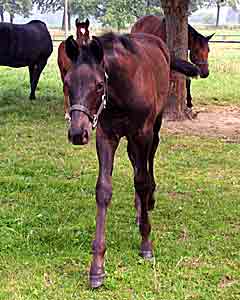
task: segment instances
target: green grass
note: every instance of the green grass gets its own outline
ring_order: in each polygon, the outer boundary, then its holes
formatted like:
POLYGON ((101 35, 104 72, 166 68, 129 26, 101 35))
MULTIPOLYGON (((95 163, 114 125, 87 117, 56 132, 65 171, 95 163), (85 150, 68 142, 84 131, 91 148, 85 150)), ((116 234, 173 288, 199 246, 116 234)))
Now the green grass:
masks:
MULTIPOLYGON (((157 205, 152 214, 152 238, 154 242, 154 261, 147 262, 138 256, 140 237, 136 226, 133 199, 133 185, 132 172, 126 153, 126 141, 122 142, 117 153, 113 177, 113 200, 108 214, 107 229, 106 277, 105 285, 95 292, 88 287, 88 271, 91 259, 91 242, 95 229, 95 185, 98 167, 96 157, 94 136, 89 145, 84 147, 74 147, 67 142, 67 128, 63 118, 63 102, 62 87, 56 64, 56 57, 53 56, 41 79, 35 102, 30 102, 28 98, 29 90, 27 70, 18 70, 1 67, 0 82, 0 300, 62 299, 101 300, 113 299, 170 300, 196 299, 203 300, 237 300, 240 294, 240 240, 239 236, 240 205, 239 201, 240 185, 240 144, 231 144, 219 139, 177 135, 162 135, 162 141, 156 156, 156 181, 158 185, 156 193, 157 205)), ((236 54, 236 64, 240 55, 232 50, 223 51, 222 63, 228 71, 221 69, 217 63, 221 53, 216 50, 211 60, 212 66, 212 73, 209 79, 194 81, 194 104, 215 104, 215 98, 219 98, 218 105, 239 104, 239 76, 229 64, 236 54), (227 81, 231 84, 226 90, 227 81)))

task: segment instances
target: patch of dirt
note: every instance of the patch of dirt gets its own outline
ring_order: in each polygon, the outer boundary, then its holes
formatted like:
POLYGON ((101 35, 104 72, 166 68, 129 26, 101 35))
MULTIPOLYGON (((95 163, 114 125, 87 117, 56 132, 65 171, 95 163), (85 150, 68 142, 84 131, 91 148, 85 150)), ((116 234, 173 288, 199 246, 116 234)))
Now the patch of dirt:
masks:
POLYGON ((206 107, 198 107, 194 108, 194 112, 196 112, 196 118, 192 120, 187 119, 183 121, 170 121, 164 120, 163 125, 164 131, 171 133, 179 134, 192 135, 214 137, 218 137, 226 139, 229 142, 240 143, 240 107, 233 106, 221 107, 211 106, 206 107))

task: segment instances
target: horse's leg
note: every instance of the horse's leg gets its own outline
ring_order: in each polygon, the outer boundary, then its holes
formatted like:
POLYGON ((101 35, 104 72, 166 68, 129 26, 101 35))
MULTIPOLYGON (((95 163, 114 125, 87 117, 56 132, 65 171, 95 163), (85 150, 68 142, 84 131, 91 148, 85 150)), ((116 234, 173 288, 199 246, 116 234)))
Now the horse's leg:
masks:
POLYGON ((32 100, 36 98, 35 96, 35 92, 39 79, 41 73, 45 66, 46 66, 47 60, 46 60, 45 60, 40 61, 40 62, 29 66, 29 70, 30 80, 31 90, 30 97, 28 97, 32 100))
POLYGON ((116 138, 106 136, 100 128, 98 128, 97 135, 97 151, 99 163, 99 174, 96 186, 96 202, 97 206, 96 223, 96 232, 95 239, 92 244, 93 257, 91 265, 90 274, 90 286, 93 288, 99 287, 103 282, 105 274, 104 273, 104 255, 106 250, 105 241, 105 223, 107 208, 110 202, 112 195, 112 173, 114 157, 115 152, 120 141, 116 138))
POLYGON ((191 81, 190 79, 186 79, 186 83, 187 95, 187 106, 190 110, 192 107, 192 102, 191 89, 190 91, 191 87, 191 81))
POLYGON ((154 177, 154 162, 155 154, 156 152, 160 141, 159 136, 159 132, 161 128, 162 122, 162 114, 159 114, 155 122, 153 130, 153 141, 149 157, 149 171, 151 178, 151 193, 148 206, 148 209, 151 210, 154 208, 155 202, 154 193, 156 186, 155 180, 154 177))
MULTIPOLYGON (((148 205, 148 210, 152 210, 154 207, 155 202, 154 195, 155 188, 156 186, 154 176, 154 160, 155 154, 159 144, 160 139, 159 138, 159 132, 161 127, 162 121, 162 114, 159 114, 154 125, 153 134, 153 141, 149 157, 149 171, 151 178, 151 192, 148 205)), ((141 204, 140 199, 137 193, 135 193, 135 198, 136 218, 136 224, 138 225, 140 224, 141 208, 141 204)), ((135 163, 129 152, 129 157, 131 162, 134 168, 135 163)))
POLYGON ((151 194, 151 178, 150 174, 148 170, 148 164, 149 156, 151 149, 152 145, 153 137, 151 133, 147 135, 135 137, 133 141, 133 139, 128 139, 128 152, 130 160, 134 163, 134 178, 135 192, 141 204, 140 225, 139 227, 142 238, 141 247, 141 251, 140 253, 143 257, 148 258, 152 257, 152 244, 149 238, 151 227, 148 216, 148 204, 149 198, 151 194))
MULTIPOLYGON (((141 208, 141 204, 139 196, 135 191, 135 198, 134 200, 136 212, 136 224, 139 225, 140 225, 141 208)), ((128 155, 131 162, 132 166, 134 170, 135 173, 136 164, 134 155, 131 153, 133 153, 133 149, 131 149, 131 145, 132 144, 128 143, 127 148, 128 155)))

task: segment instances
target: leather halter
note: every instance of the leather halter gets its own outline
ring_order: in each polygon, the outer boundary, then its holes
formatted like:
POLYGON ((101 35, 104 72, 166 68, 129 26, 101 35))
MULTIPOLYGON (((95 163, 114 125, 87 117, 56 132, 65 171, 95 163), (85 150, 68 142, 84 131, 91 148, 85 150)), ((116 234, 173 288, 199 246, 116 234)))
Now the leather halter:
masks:
POLYGON ((205 60, 201 61, 193 61, 194 64, 199 65, 208 65, 208 60, 205 60))
POLYGON ((73 111, 78 111, 82 112, 87 115, 89 119, 92 124, 92 129, 95 129, 97 126, 98 120, 100 115, 103 110, 104 109, 105 109, 108 98, 108 76, 106 72, 104 70, 104 92, 101 98, 102 100, 100 105, 96 114, 92 114, 90 110, 85 106, 81 104, 76 104, 71 106, 69 112, 70 116, 73 111))

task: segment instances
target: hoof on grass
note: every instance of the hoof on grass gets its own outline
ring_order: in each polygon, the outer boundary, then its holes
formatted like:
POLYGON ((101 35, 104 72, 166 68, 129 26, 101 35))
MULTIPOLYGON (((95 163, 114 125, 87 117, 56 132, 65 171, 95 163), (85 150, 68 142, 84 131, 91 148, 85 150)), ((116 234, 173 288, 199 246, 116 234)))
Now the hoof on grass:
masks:
POLYGON ((95 275, 90 275, 90 287, 94 289, 100 287, 103 283, 105 277, 105 273, 101 273, 103 274, 95 275))

